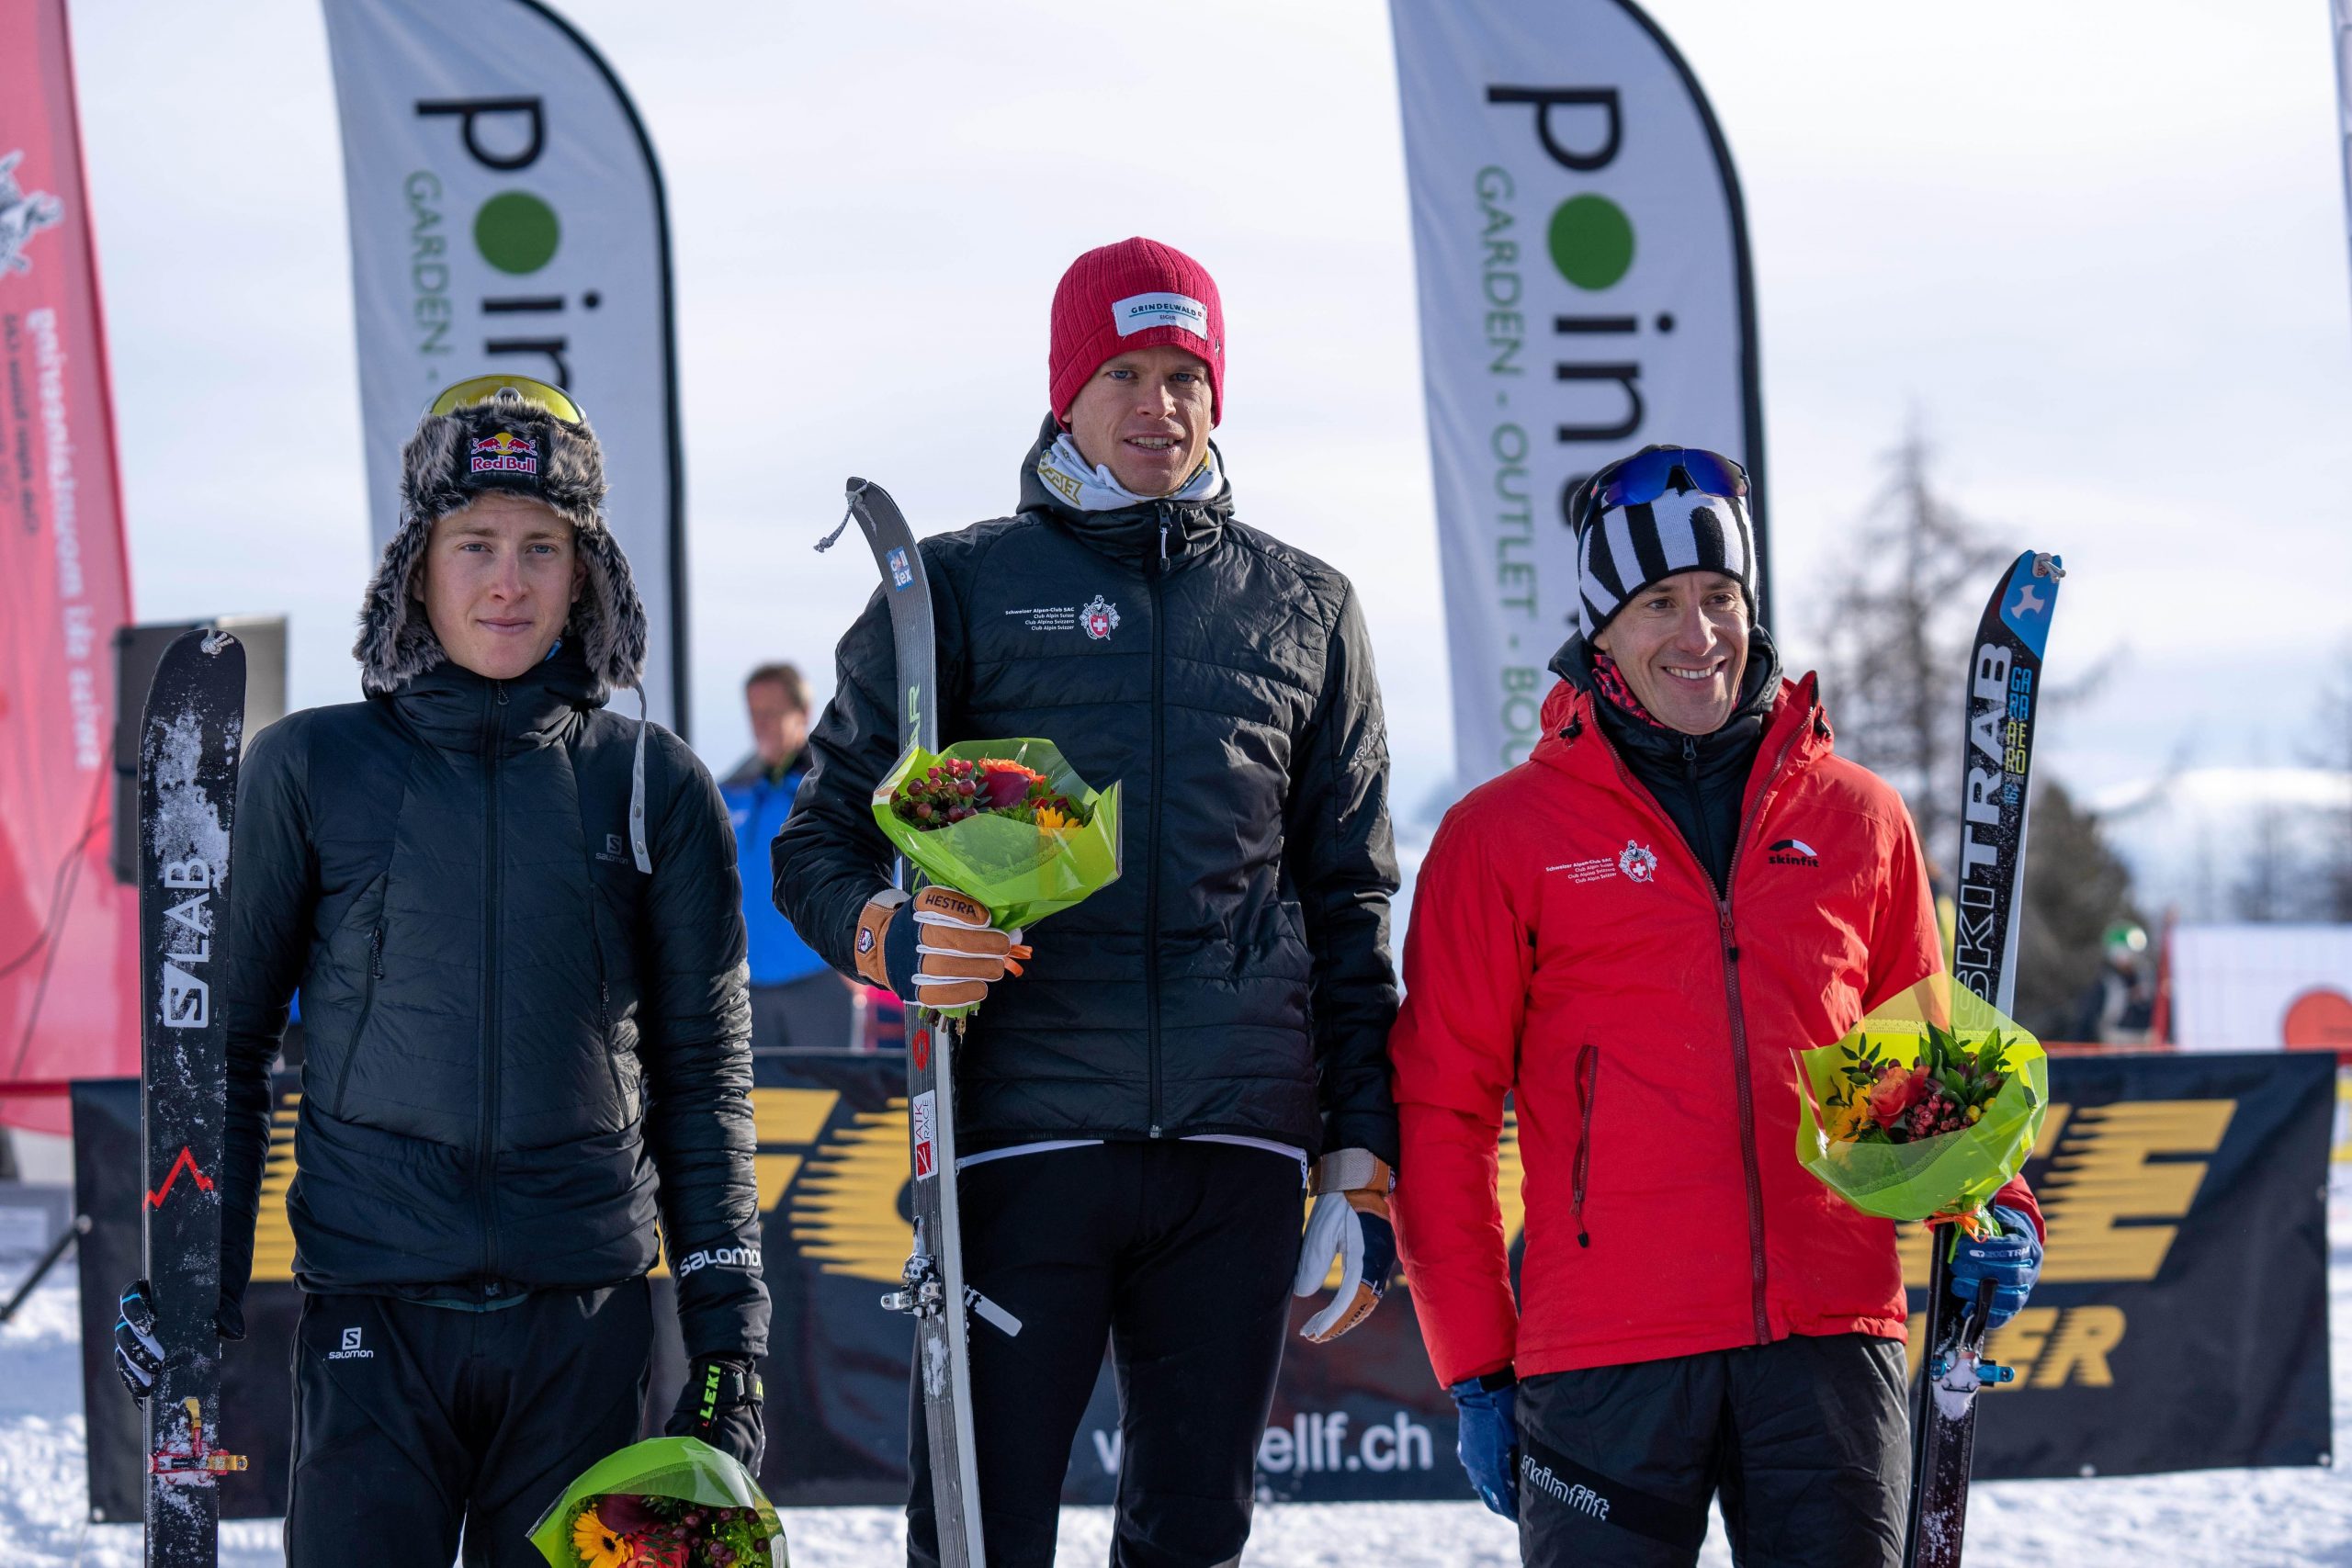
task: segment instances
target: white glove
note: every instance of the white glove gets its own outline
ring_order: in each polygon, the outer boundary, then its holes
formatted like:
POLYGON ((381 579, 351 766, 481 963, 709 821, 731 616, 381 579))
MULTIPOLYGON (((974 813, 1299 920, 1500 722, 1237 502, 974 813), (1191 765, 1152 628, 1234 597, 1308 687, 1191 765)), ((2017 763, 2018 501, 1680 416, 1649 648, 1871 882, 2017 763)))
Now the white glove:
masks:
POLYGON ((1302 1337, 1317 1344, 1333 1339, 1361 1323, 1378 1305, 1395 1270, 1397 1251, 1388 1212, 1388 1195, 1395 1182, 1389 1166, 1369 1151, 1358 1148, 1333 1152, 1318 1162, 1311 1188, 1317 1195, 1307 1221, 1293 1286, 1294 1297, 1307 1297, 1321 1288, 1336 1258, 1341 1268, 1340 1280, 1332 1301, 1301 1327, 1302 1337))

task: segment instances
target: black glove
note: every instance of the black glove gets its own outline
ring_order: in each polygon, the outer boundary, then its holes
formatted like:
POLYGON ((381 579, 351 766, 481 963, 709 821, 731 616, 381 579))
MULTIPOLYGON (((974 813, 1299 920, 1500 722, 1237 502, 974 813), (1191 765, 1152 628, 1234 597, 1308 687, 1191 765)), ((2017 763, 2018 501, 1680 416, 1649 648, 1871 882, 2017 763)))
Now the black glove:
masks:
MULTIPOLYGON (((142 1404, 151 1392, 166 1355, 153 1335, 154 1318, 152 1287, 144 1279, 133 1280, 120 1295, 119 1320, 114 1331, 116 1370, 135 1401, 142 1404)), ((223 1292, 220 1299, 213 1325, 223 1340, 243 1340, 245 1331, 240 1303, 223 1292)))
POLYGON ((738 1353, 694 1357, 678 1404, 664 1428, 667 1437, 694 1437, 731 1455, 756 1477, 763 1444, 763 1390, 753 1358, 738 1353))

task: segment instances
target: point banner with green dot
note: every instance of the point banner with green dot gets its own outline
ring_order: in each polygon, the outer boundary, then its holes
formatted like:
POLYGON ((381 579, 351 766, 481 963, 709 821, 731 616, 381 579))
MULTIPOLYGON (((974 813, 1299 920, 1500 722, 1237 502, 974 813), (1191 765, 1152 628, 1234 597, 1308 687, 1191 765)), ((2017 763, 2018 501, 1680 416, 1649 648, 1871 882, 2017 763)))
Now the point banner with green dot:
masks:
POLYGON ((686 627, 680 446, 668 239, 662 178, 646 132, 619 82, 584 38, 538 0, 483 0, 460 7, 422 0, 324 0, 344 142, 372 539, 379 551, 397 530, 400 454, 432 396, 462 378, 505 372, 558 385, 578 402, 604 447, 610 528, 626 554, 650 620, 645 693, 650 717, 685 732, 686 627))
POLYGON ((1577 575, 1569 505, 1576 487, 1604 463, 1654 443, 1704 447, 1741 460, 1750 471, 1760 599, 1769 592, 1753 287, 1739 190, 1722 134, 1692 74, 1656 24, 1629 0, 1391 0, 1419 281, 1422 349, 1451 664, 1458 785, 1465 789, 1525 759, 1537 739, 1550 659, 1577 627, 1577 575))

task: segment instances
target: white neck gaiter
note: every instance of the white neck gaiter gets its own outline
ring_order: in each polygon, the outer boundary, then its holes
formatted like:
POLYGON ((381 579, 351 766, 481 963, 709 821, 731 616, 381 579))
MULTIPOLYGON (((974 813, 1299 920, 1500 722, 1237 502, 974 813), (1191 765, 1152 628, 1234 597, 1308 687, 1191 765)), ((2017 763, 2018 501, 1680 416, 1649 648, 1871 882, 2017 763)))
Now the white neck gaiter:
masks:
POLYGON ((1171 493, 1161 498, 1140 495, 1121 485, 1107 466, 1087 464, 1072 435, 1065 431, 1039 457, 1035 470, 1046 485, 1070 505, 1085 511, 1113 511, 1157 500, 1192 502, 1215 494, 1223 480, 1213 446, 1207 449, 1193 474, 1171 493))

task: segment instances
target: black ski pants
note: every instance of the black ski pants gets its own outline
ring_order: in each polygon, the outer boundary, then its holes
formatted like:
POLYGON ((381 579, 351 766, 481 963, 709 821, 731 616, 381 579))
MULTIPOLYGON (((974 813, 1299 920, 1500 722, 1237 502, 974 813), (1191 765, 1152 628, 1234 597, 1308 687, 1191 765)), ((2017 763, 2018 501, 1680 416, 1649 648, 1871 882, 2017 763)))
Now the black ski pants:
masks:
POLYGON ((462 1526, 464 1568, 546 1568, 526 1533, 569 1483, 597 1460, 638 1439, 651 1345, 650 1290, 643 1279, 595 1291, 537 1292, 503 1311, 473 1314, 368 1295, 307 1295, 292 1348, 295 1407, 291 1487, 284 1540, 288 1568, 414 1568, 455 1561, 462 1526))
POLYGON ((1898 1568, 1910 1466, 1903 1343, 1860 1335, 1792 1337, 1763 1346, 1524 1379, 1517 1397, 1521 1555, 1527 1568, 1684 1568, 1697 1562, 1711 1496, 1718 1498, 1739 1568, 1898 1568))
MULTIPOLYGON (((1267 1420, 1281 1359, 1303 1218, 1300 1167, 1293 1159, 1258 1147, 1173 1142, 1123 1142, 1020 1155, 968 1167, 958 1182, 967 1282, 1022 1322, 1011 1337, 975 1314, 971 1329, 974 1449, 989 1568, 1045 1568, 1053 1562, 1060 1495, 1075 1435, 1110 1343, 1120 1403, 1121 1442, 1113 1568, 1211 1568, 1238 1559, 1250 1530, 1256 1449, 1267 1420)), ((920 1376, 910 1378, 909 1562, 922 1568, 939 1563, 920 1376)))

